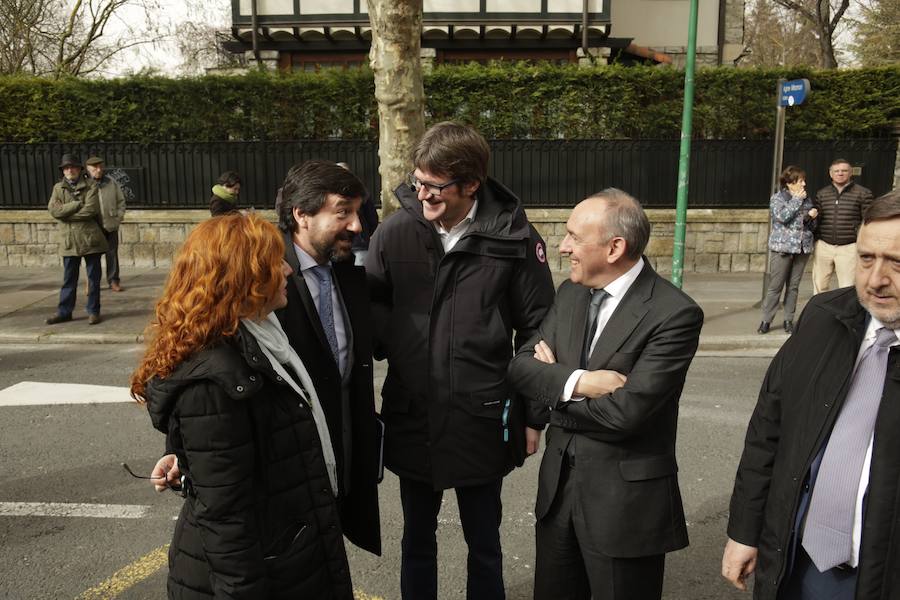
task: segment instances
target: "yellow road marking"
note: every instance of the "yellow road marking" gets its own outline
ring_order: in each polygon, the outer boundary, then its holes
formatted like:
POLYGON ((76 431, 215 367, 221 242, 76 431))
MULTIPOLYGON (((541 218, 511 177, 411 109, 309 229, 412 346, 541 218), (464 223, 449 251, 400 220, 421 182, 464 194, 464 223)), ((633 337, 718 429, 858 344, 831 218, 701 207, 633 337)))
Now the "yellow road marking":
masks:
MULTIPOLYGON (((111 600, 143 580, 151 576, 167 565, 168 544, 151 552, 116 572, 110 577, 98 585, 82 593, 76 600, 111 600)), ((354 590, 354 600, 384 600, 380 597, 370 595, 358 590, 354 590)))
POLYGON ((167 544, 142 557, 116 572, 110 577, 98 585, 82 593, 76 600, 110 600, 157 572, 167 564, 167 553, 169 545, 167 544))

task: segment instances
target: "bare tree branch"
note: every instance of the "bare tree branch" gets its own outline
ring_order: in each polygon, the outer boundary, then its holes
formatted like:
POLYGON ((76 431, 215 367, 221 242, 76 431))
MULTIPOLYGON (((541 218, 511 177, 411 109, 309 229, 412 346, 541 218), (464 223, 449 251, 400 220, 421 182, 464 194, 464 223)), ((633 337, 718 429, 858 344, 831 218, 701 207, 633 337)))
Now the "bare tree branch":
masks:
MULTIPOLYGON (((160 0, 0 0, 0 74, 26 73, 57 78, 101 73, 112 64, 115 69, 115 57, 138 47, 173 39, 173 33, 185 22, 160 18, 160 0), (131 9, 143 9, 147 19, 133 19, 131 9)), ((227 3, 217 0, 215 8, 209 0, 182 0, 195 27, 190 39, 178 38, 186 62, 194 72, 202 72, 204 67, 219 62, 215 29, 224 27, 230 13, 227 3), (199 56, 188 48, 204 49, 199 56)))
POLYGON ((844 15, 849 6, 849 0, 842 0, 841 4, 838 9, 835 13, 831 21, 830 26, 830 31, 834 32, 839 22, 844 15))
MULTIPOLYGON (((837 68, 837 61, 834 48, 834 34, 849 5, 849 0, 771 0, 776 4, 795 13, 807 21, 814 27, 813 31, 818 41, 819 67, 826 68, 837 68), (837 1, 835 8, 832 8, 832 1, 837 1)), ((758 0, 762 2, 767 0, 758 0)))

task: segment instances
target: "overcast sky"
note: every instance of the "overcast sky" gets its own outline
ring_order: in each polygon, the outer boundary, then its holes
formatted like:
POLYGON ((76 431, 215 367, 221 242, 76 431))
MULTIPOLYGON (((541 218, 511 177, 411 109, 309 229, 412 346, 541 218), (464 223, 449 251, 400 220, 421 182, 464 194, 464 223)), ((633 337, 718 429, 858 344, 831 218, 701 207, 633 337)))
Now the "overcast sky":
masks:
MULTIPOLYGON (((227 30, 230 26, 230 2, 222 0, 147 0, 157 4, 160 9, 152 11, 149 24, 146 10, 136 2, 120 9, 111 19, 105 35, 111 38, 128 38, 130 29, 146 29, 154 25, 161 31, 173 31, 177 25, 188 20, 211 23, 221 30, 227 30)), ((127 50, 119 55, 109 71, 110 76, 121 75, 146 69, 152 69, 174 75, 182 60, 174 37, 157 39, 152 43, 127 50)))

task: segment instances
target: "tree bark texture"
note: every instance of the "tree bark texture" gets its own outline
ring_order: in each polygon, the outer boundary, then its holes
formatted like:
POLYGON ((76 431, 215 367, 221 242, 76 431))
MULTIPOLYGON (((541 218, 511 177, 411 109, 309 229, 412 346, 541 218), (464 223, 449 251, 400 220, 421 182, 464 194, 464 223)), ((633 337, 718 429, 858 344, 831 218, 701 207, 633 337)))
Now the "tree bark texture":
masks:
POLYGON ((392 191, 400 184, 411 169, 411 153, 424 133, 424 94, 420 53, 423 5, 422 0, 367 0, 372 36, 370 64, 374 72, 375 92, 379 113, 379 152, 381 184, 380 196, 384 217, 400 207, 392 191))

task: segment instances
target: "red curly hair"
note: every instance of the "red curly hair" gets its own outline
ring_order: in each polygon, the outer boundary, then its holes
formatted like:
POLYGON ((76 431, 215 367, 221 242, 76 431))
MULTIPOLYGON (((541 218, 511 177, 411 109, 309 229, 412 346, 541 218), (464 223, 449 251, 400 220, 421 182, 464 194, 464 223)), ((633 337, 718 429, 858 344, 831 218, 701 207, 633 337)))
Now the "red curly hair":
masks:
POLYGON ((284 242, 278 230, 273 224, 254 214, 244 215, 236 213, 215 217, 200 224, 189 234, 176 256, 164 289, 155 309, 155 317, 146 330, 148 346, 144 356, 131 378, 131 396, 143 404, 145 385, 155 376, 163 378, 172 373, 178 364, 191 355, 236 332, 241 318, 260 317, 273 296, 279 292, 284 282, 282 268, 284 242))

